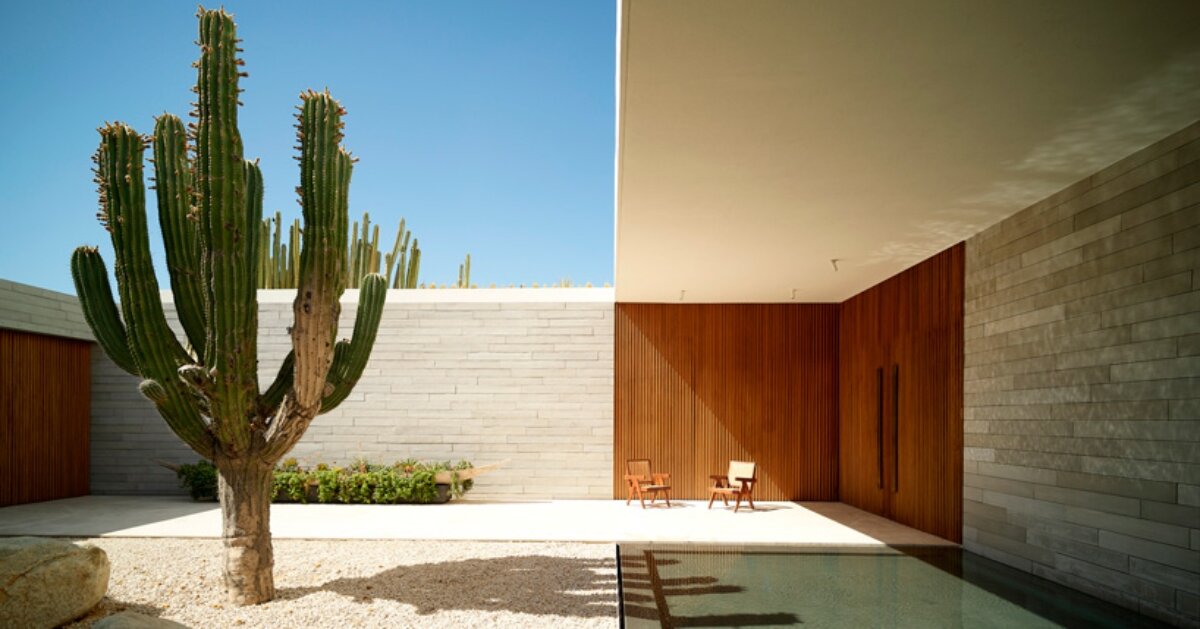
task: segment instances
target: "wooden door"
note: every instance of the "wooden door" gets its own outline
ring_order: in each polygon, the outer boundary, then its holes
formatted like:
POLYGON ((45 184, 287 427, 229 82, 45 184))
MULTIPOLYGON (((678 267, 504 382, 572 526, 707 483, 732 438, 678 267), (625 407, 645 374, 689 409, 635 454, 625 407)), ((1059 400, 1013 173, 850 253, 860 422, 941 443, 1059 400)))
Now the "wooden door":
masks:
POLYGON ((890 438, 888 390, 889 373, 887 366, 890 356, 887 344, 891 326, 885 324, 885 298, 882 291, 873 290, 861 294, 842 304, 839 335, 839 398, 841 419, 839 439, 840 493, 841 501, 878 514, 887 514, 889 482, 887 444, 890 438))
POLYGON ((900 287, 899 303, 902 311, 897 318, 896 333, 890 343, 894 367, 893 396, 893 491, 890 517, 901 523, 956 541, 961 537, 962 431, 962 249, 960 244, 901 276, 909 282, 900 287))
POLYGON ((963 248, 960 244, 842 303, 839 335, 840 497, 846 503, 954 541, 961 541, 962 426, 963 248))

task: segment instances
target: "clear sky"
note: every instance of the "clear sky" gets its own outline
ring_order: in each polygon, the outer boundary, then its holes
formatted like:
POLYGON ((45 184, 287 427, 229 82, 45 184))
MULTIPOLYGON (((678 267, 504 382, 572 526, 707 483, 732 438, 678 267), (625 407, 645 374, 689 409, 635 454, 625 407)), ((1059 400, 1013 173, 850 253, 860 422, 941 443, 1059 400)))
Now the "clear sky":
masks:
MULTIPOLYGON (((223 5, 236 16, 247 66, 240 123, 247 158, 260 157, 266 186, 264 215, 281 209, 286 220, 300 215, 294 192, 299 177, 294 155, 293 109, 303 89, 328 87, 347 109, 345 143, 359 158, 350 188, 351 221, 366 211, 383 226, 381 240, 390 246, 401 215, 422 243, 422 280, 453 283, 463 254, 472 253, 473 281, 479 285, 542 282, 568 277, 578 284, 612 282, 615 3, 610 0, 403 2, 275 2, 235 0, 223 5)), ((0 25, 0 118, 7 123, 0 145, 0 277, 73 294, 69 271, 69 254, 78 244, 99 244, 112 269, 111 243, 95 217, 97 201, 90 170, 99 124, 117 119, 149 134, 156 114, 167 111, 186 117, 195 77, 196 2, 154 0, 103 2, 41 0, 7 4, 0 25)), ((147 199, 160 286, 167 287, 153 197, 147 199)))

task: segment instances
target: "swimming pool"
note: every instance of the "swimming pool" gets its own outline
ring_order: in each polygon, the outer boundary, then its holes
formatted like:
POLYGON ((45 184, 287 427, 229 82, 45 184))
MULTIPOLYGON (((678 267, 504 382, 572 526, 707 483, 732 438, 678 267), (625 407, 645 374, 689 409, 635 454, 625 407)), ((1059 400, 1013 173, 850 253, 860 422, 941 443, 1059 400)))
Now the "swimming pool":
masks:
POLYGON ((618 547, 622 626, 631 628, 656 627, 773 627, 802 625, 808 627, 1166 627, 1144 616, 955 547, 784 547, 680 546, 625 544, 618 547))

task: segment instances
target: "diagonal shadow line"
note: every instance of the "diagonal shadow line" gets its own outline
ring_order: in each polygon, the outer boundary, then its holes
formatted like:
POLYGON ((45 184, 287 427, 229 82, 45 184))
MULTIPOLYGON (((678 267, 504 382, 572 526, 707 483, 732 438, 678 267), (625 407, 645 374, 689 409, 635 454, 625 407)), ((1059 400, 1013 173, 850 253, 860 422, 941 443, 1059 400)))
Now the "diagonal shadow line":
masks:
MULTIPOLYGON (((758 463, 758 473, 761 477, 758 483, 764 490, 782 494, 778 484, 772 479, 771 471, 772 461, 761 460, 763 453, 753 452, 745 444, 747 440, 744 434, 741 438, 731 430, 728 422, 712 409, 712 404, 696 389, 696 349, 690 349, 685 356, 672 356, 661 350, 665 343, 660 339, 652 339, 651 334, 646 331, 641 321, 626 310, 624 315, 640 338, 641 344, 653 348, 655 356, 665 363, 673 374, 675 380, 683 384, 689 392, 693 403, 690 421, 690 442, 694 444, 701 443, 696 437, 698 421, 702 409, 705 415, 713 418, 715 424, 736 448, 738 453, 730 457, 739 460, 751 459, 758 463), (688 372, 688 377, 683 375, 684 370, 688 372)), ((693 448, 691 459, 693 476, 706 478, 709 473, 721 473, 721 471, 709 471, 702 473, 697 470, 695 464, 697 457, 693 448)), ((705 482, 700 481, 695 496, 700 498, 706 491, 705 482)), ((693 340, 694 345, 699 340, 693 340)))

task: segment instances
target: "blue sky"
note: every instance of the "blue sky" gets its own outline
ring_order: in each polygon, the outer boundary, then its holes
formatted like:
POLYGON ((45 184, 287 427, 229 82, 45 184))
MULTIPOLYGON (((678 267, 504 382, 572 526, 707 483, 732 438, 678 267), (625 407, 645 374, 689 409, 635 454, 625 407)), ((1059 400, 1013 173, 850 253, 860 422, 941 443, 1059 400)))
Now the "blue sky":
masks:
MULTIPOLYGON (((608 0, 478 2, 227 2, 224 6, 236 15, 247 67, 240 122, 247 157, 261 157, 266 187, 264 213, 296 217, 293 108, 302 89, 328 87, 347 109, 346 145, 359 157, 351 188, 351 221, 368 210, 389 247, 401 215, 422 243, 422 280, 453 283, 463 254, 471 252, 475 284, 545 282, 567 277, 578 283, 612 282, 615 3, 608 0)), ((109 236, 95 220, 97 205, 90 169, 100 123, 119 119, 148 134, 156 114, 166 111, 186 116, 194 78, 195 2, 147 1, 139 2, 25 2, 8 5, 0 25, 0 118, 8 123, 0 154, 0 278, 73 293, 68 267, 70 252, 79 244, 100 244, 111 269, 109 236)), ((152 198, 148 200, 160 285, 167 288, 152 198)))

